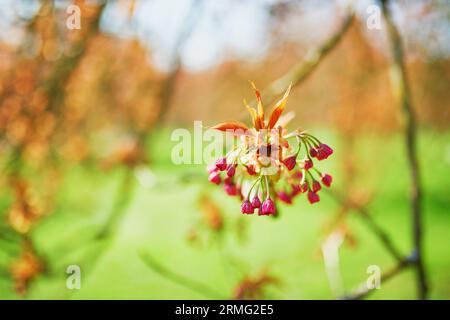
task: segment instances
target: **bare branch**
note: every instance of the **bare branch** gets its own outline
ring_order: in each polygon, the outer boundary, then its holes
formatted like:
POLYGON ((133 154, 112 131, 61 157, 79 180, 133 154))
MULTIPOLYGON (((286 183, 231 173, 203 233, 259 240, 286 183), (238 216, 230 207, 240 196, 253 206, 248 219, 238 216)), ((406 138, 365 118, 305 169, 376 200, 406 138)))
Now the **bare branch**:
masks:
MULTIPOLYGON (((385 282, 393 277, 398 274, 409 266, 411 265, 411 261, 407 259, 400 261, 394 268, 393 268, 382 274, 380 281, 385 282)), ((357 300, 365 298, 369 294, 375 289, 368 288, 367 283, 362 283, 356 290, 350 294, 343 297, 342 299, 347 300, 357 300)))
POLYGON ((320 45, 309 50, 306 54, 304 59, 294 66, 284 75, 272 83, 267 90, 267 95, 273 97, 282 94, 291 82, 293 87, 299 84, 304 80, 312 73, 327 54, 335 48, 351 25, 351 24, 354 19, 354 13, 352 8, 350 7, 346 16, 340 28, 327 41, 320 45))
POLYGON ((354 210, 360 214, 358 216, 362 218, 362 220, 366 225, 377 237, 384 246, 389 253, 399 262, 403 261, 404 257, 397 248, 392 241, 390 237, 384 230, 381 226, 378 225, 369 213, 367 209, 361 206, 356 205, 346 200, 341 194, 336 191, 330 191, 329 193, 335 201, 354 210))
POLYGON ((402 40, 396 27, 392 20, 391 13, 389 9, 387 0, 382 0, 383 15, 385 19, 392 57, 391 72, 391 87, 399 105, 402 108, 405 122, 405 142, 411 182, 410 198, 411 214, 413 224, 414 252, 417 274, 418 290, 420 299, 426 299, 428 290, 425 268, 423 263, 422 246, 422 191, 416 145, 417 135, 417 130, 416 117, 411 103, 410 92, 404 62, 404 56, 402 44, 402 40))
POLYGON ((223 295, 217 292, 213 289, 206 285, 174 272, 166 268, 160 264, 152 257, 148 254, 140 253, 140 256, 144 263, 148 266, 154 271, 166 278, 176 283, 192 290, 196 292, 201 294, 206 297, 216 299, 226 299, 223 295))

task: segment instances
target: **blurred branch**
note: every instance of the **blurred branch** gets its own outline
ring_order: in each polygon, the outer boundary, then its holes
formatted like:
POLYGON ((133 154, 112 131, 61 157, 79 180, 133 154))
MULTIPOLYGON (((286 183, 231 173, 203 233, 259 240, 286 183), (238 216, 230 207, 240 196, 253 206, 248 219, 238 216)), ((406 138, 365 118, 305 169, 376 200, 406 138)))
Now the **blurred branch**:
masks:
MULTIPOLYGON (((107 240, 106 244, 98 251, 98 257, 92 263, 93 267, 97 263, 107 250, 112 242, 112 238, 113 232, 123 217, 133 198, 135 187, 134 171, 135 165, 125 167, 125 173, 119 185, 111 211, 108 216, 107 220, 95 238, 102 240, 107 240)), ((191 33, 194 26, 198 19, 195 19, 198 6, 203 0, 194 0, 189 13, 186 19, 175 45, 172 57, 171 70, 164 85, 161 101, 161 107, 157 117, 156 124, 163 119, 170 106, 171 99, 173 95, 176 78, 180 68, 180 62, 179 51, 191 33)), ((148 137, 152 130, 148 129, 139 133, 137 137, 137 142, 140 148, 145 148, 145 144, 148 137)))
POLYGON ((129 168, 127 167, 123 177, 119 184, 116 195, 113 202, 112 208, 107 221, 97 235, 98 238, 103 238, 109 235, 116 226, 120 220, 123 212, 125 211, 132 198, 135 185, 135 182, 133 174, 133 168, 129 168))
POLYGON ((414 254, 417 276, 419 299, 427 299, 428 289, 422 251, 422 187, 420 177, 416 143, 417 139, 417 130, 416 117, 411 102, 410 92, 404 62, 404 56, 401 37, 392 19, 387 0, 381 0, 382 7, 387 29, 387 33, 390 44, 392 57, 391 72, 391 85, 393 93, 403 111, 405 122, 405 140, 411 183, 410 197, 411 215, 413 224, 414 254))
MULTIPOLYGON (((178 37, 172 55, 171 70, 164 85, 161 101, 161 106, 157 118, 156 123, 162 120, 169 109, 174 90, 176 77, 180 69, 180 59, 179 52, 180 50, 191 33, 198 19, 195 19, 197 15, 199 5, 201 4, 203 0, 194 0, 178 37)), ((126 167, 127 172, 124 177, 119 187, 116 203, 113 207, 108 220, 99 234, 100 237, 104 237, 108 235, 110 229, 122 215, 128 206, 133 196, 133 188, 129 187, 134 184, 133 175, 134 166, 126 167)), ((145 130, 138 135, 138 143, 141 148, 145 148, 145 143, 151 131, 152 130, 145 130)))
POLYGON ((311 48, 306 54, 303 60, 290 68, 290 70, 277 80, 273 81, 269 87, 263 91, 263 98, 268 99, 269 102, 275 97, 282 94, 291 83, 293 87, 297 86, 311 74, 325 57, 329 53, 335 48, 351 25, 354 19, 354 14, 353 7, 350 5, 347 13, 340 28, 326 41, 322 44, 316 47, 311 48))
POLYGON ((98 33, 100 20, 102 13, 108 1, 105 1, 100 4, 95 15, 87 26, 88 29, 85 35, 71 49, 72 54, 68 54, 63 58, 59 59, 50 78, 46 82, 46 89, 49 94, 49 102, 48 109, 53 110, 62 107, 65 93, 64 91, 64 87, 70 76, 75 69, 77 67, 90 43, 98 33))
POLYGON ((181 61, 180 52, 185 43, 186 43, 199 20, 198 17, 201 12, 203 0, 193 0, 189 13, 188 13, 177 39, 171 56, 170 71, 164 84, 162 92, 161 103, 161 108, 158 117, 159 122, 164 119, 169 110, 175 89, 176 80, 181 69, 181 61))
MULTIPOLYGON (((380 281, 384 283, 385 282, 401 272, 413 263, 411 259, 404 259, 398 263, 395 267, 382 274, 380 281)), ((347 300, 357 300, 365 298, 369 294, 374 290, 374 288, 370 289, 366 282, 360 285, 355 291, 350 294, 344 296, 342 299, 347 300)))
POLYGON ((340 193, 334 191, 329 193, 335 201, 344 206, 346 206, 358 212, 360 217, 364 219, 362 220, 370 230, 374 233, 384 246, 389 253, 399 262, 404 260, 403 256, 394 244, 388 234, 384 231, 382 227, 378 225, 369 213, 366 208, 351 203, 343 197, 340 193))
POLYGON ((204 284, 193 280, 189 278, 176 273, 168 269, 161 265, 153 258, 149 255, 141 252, 140 256, 144 263, 148 266, 154 271, 166 278, 176 283, 194 291, 206 297, 214 299, 226 299, 223 295, 215 291, 215 290, 204 284))

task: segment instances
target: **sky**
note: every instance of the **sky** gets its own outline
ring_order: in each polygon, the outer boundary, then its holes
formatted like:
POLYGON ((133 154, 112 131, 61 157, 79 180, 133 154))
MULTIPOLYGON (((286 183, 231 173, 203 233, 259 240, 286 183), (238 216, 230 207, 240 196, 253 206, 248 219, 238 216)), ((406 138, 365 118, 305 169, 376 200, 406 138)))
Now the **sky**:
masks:
MULTIPOLYGON (((199 71, 212 67, 229 59, 244 59, 250 61, 256 61, 264 56, 272 43, 270 30, 272 26, 269 7, 275 3, 288 0, 137 0, 133 16, 130 18, 127 11, 129 0, 116 0, 110 2, 106 8, 101 21, 102 30, 120 37, 129 38, 137 37, 150 51, 150 57, 155 65, 163 70, 167 70, 171 64, 175 47, 181 31, 186 29, 186 24, 192 25, 192 32, 180 48, 180 53, 183 66, 191 71, 199 71), (200 3, 192 10, 193 1, 200 3)), ((450 55, 450 12, 434 11, 425 15, 422 14, 427 5, 439 2, 450 4, 450 0, 407 0, 407 10, 399 10, 398 6, 394 6, 395 19, 403 26, 407 26, 405 33, 407 41, 422 43, 430 56, 450 55)), ((296 8, 299 14, 286 17, 284 37, 298 42, 307 47, 321 42, 339 26, 347 0, 326 1, 322 0, 298 0, 296 8)), ((11 27, 18 16, 26 18, 32 16, 38 6, 38 0, 0 0, 0 40, 7 42, 19 41, 21 32, 11 27)), ((371 0, 358 0, 355 5, 360 21, 368 18, 367 8, 375 2, 371 0)), ((375 46, 380 46, 381 33, 367 30, 366 34, 375 46)), ((57 0, 58 6, 62 8, 72 2, 68 0, 57 0)))

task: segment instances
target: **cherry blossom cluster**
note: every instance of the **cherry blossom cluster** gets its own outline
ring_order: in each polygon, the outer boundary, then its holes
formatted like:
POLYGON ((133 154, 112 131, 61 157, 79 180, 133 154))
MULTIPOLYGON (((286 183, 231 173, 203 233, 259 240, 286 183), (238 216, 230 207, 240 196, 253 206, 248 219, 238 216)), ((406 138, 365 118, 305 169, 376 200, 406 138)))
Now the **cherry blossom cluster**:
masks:
POLYGON ((258 105, 257 111, 249 106, 244 102, 252 116, 253 126, 250 128, 243 124, 236 121, 219 123, 211 128, 234 134, 237 142, 231 151, 208 166, 209 182, 219 185, 223 184, 223 188, 228 195, 240 197, 242 202, 241 207, 242 214, 275 215, 277 212, 277 200, 291 205, 294 198, 304 192, 307 196, 308 201, 312 204, 320 201, 319 192, 323 186, 330 187, 332 182, 332 175, 320 172, 315 163, 326 159, 333 154, 333 149, 308 132, 298 129, 289 133, 285 128, 288 118, 282 115, 290 90, 290 86, 284 96, 275 105, 268 120, 265 119, 261 96, 258 90, 254 87, 258 105))

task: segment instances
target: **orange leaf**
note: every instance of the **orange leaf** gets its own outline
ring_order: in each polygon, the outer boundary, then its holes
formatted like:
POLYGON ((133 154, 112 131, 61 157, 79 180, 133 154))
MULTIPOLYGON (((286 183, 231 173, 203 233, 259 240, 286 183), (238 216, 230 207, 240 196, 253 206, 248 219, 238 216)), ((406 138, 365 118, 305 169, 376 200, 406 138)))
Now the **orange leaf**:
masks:
POLYGON ((257 99, 258 105, 258 109, 257 107, 258 113, 259 125, 260 125, 262 129, 264 126, 264 109, 263 107, 261 95, 259 91, 253 82, 251 82, 251 84, 255 92, 255 95, 257 99))
POLYGON ((249 129, 245 124, 235 121, 228 121, 226 122, 222 122, 215 125, 210 128, 213 129, 226 132, 227 131, 234 132, 232 133, 237 133, 236 131, 242 130, 240 131, 243 131, 238 133, 243 134, 249 129))
POLYGON ((276 124, 284 110, 285 104, 286 106, 287 99, 289 95, 291 87, 291 85, 290 84, 283 97, 283 98, 278 101, 275 106, 271 114, 268 126, 269 129, 272 129, 276 124))
POLYGON ((250 114, 252 118, 252 122, 254 127, 258 130, 261 129, 260 126, 259 119, 256 110, 248 105, 245 99, 244 98, 243 102, 250 114))

